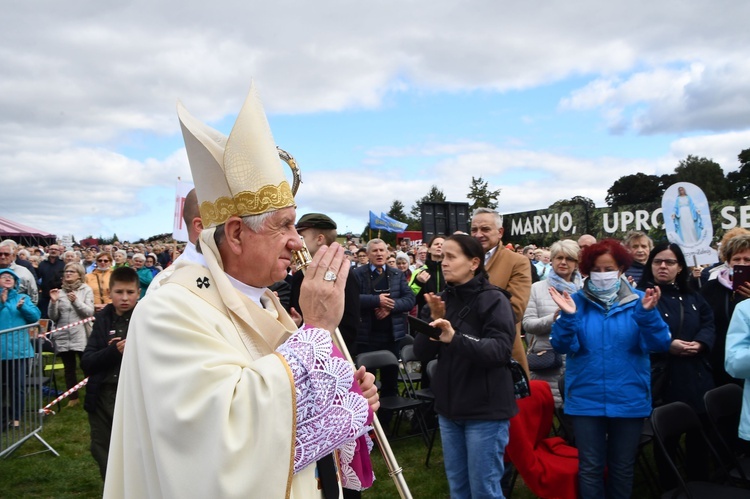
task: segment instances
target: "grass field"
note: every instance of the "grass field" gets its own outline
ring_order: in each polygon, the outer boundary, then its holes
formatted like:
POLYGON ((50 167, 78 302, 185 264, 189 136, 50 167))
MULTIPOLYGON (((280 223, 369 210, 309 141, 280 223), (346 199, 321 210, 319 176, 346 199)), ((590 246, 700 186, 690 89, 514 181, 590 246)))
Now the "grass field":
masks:
MULTIPOLYGON (((36 452, 44 451, 45 447, 35 439, 30 439, 6 460, 0 461, 0 498, 101 498, 102 484, 97 467, 90 455, 88 421, 84 410, 78 406, 46 417, 41 435, 61 456, 56 458, 51 452, 27 455, 36 452)), ((425 467, 426 445, 417 437, 392 442, 392 448, 400 466, 404 468, 403 475, 414 498, 445 498, 449 497, 442 459, 442 453, 439 437, 436 441, 429 467, 425 467)), ((375 485, 362 496, 369 498, 398 498, 396 487, 388 475, 385 464, 378 451, 374 450, 372 456, 376 477, 375 485)), ((513 496, 521 499, 533 497, 519 481, 513 496)))
POLYGON ((46 449, 38 440, 31 438, 6 459, 0 462, 0 498, 88 498, 101 497, 102 483, 97 466, 89 452, 89 430, 86 412, 79 406, 69 409, 64 408, 55 415, 46 416, 43 429, 39 435, 59 453, 61 457, 56 457, 50 452, 40 452, 46 449))
MULTIPOLYGON (((42 452, 46 448, 35 439, 30 439, 8 458, 0 461, 0 498, 96 498, 102 495, 102 481, 99 475, 98 468, 89 452, 89 429, 87 416, 81 405, 73 408, 65 408, 63 402, 63 409, 56 414, 45 417, 43 430, 40 435, 61 455, 57 458, 51 452, 42 452)), ((436 440, 429 467, 424 466, 427 449, 421 438, 413 437, 392 441, 391 446, 399 464, 403 469, 403 475, 414 498, 449 498, 449 493, 443 465, 442 451, 439 435, 436 440)), ((398 497, 397 490, 378 451, 373 449, 372 458, 376 476, 376 481, 372 488, 362 494, 369 499, 389 499, 398 497)), ((519 477, 512 494, 513 499, 535 498, 519 477)), ((650 497, 636 468, 636 479, 634 497, 644 498, 650 497)), ((60 378, 59 387, 64 384, 60 378)), ((402 424, 405 430, 409 424, 402 424)))
MULTIPOLYGON (((6 459, 0 461, 0 498, 96 498, 102 495, 102 483, 97 466, 89 452, 89 429, 87 416, 81 404, 73 408, 66 408, 64 401, 62 409, 53 415, 46 416, 40 436, 59 453, 61 457, 56 457, 50 452, 36 439, 30 439, 6 459)), ((414 498, 448 498, 449 494, 443 464, 439 435, 436 439, 429 467, 424 466, 427 448, 420 437, 412 437, 390 442, 399 465, 403 468, 403 475, 414 498)), ((372 456, 376 477, 375 485, 362 495, 373 499, 398 497, 397 489, 388 474, 386 466, 378 450, 374 448, 372 456)), ((519 479, 512 497, 522 499, 534 497, 519 479)), ((63 386, 64 382, 60 378, 58 386, 63 386)))

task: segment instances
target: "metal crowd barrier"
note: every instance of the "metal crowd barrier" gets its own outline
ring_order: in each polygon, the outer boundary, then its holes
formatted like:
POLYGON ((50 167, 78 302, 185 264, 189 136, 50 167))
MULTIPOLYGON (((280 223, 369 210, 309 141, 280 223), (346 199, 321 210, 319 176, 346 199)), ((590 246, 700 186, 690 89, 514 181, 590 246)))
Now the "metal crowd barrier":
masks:
MULTIPOLYGON (((0 458, 5 459, 30 439, 35 438, 48 449, 32 453, 28 455, 49 451, 59 458, 59 454, 38 434, 42 431, 44 413, 40 410, 43 406, 43 389, 49 381, 49 377, 44 377, 42 351, 43 339, 39 334, 40 328, 38 323, 4 330, 0 330, 0 346, 12 345, 22 346, 23 342, 31 342, 35 356, 21 359, 0 359, 0 424, 0 458), (18 426, 14 426, 14 421, 18 421, 18 426)), ((0 349, 0 355, 4 351, 0 349)))

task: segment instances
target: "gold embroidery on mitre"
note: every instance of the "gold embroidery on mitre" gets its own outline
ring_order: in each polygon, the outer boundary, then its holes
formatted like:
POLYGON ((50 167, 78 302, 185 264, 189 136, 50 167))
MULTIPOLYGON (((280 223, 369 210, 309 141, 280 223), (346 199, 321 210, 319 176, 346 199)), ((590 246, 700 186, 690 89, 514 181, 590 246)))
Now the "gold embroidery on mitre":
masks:
POLYGON ((245 191, 235 194, 232 198, 223 196, 213 202, 205 201, 200 205, 201 218, 205 227, 213 227, 225 223, 228 218, 234 215, 241 217, 260 214, 270 211, 289 207, 294 205, 294 199, 289 183, 285 179, 278 186, 270 185, 265 185, 255 192, 245 191))

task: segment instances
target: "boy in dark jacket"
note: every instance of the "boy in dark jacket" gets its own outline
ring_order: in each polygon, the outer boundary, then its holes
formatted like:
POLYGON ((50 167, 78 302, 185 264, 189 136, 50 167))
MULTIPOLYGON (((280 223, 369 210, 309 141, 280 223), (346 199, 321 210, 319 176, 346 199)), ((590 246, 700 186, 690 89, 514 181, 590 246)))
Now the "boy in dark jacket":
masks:
POLYGON ((140 296, 140 284, 137 272, 129 267, 120 267, 112 271, 110 279, 110 295, 112 302, 97 313, 95 322, 81 361, 81 367, 89 379, 84 406, 88 413, 91 432, 91 453, 99 466, 102 479, 105 478, 119 373, 127 335, 130 318, 140 296))

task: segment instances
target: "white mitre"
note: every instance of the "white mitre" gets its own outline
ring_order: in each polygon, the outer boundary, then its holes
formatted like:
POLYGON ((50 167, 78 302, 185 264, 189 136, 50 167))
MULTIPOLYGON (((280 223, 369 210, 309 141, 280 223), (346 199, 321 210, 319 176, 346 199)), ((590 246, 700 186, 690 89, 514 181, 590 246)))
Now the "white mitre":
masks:
POLYGON ((228 138, 219 132, 196 119, 178 102, 177 109, 198 199, 203 227, 210 228, 222 224, 231 216, 241 216, 256 215, 288 207, 294 206, 294 198, 290 186, 285 177, 281 161, 264 111, 254 84, 253 83, 228 138))
MULTIPOLYGON (((267 291, 261 299, 270 302, 260 307, 250 305, 254 302, 235 288, 225 272, 221 254, 214 238, 215 231, 231 217, 256 215, 294 206, 293 193, 285 177, 283 166, 255 87, 252 86, 228 138, 195 118, 178 102, 178 112, 197 195, 204 229, 200 234, 199 246, 204 258, 211 286, 203 288, 203 295, 208 295, 208 290, 219 293, 221 303, 225 306, 253 359, 272 353, 297 327, 285 312, 274 295, 267 291), (275 320, 270 326, 267 322, 267 314, 273 315, 275 320)), ((175 281, 180 273, 179 267, 172 276, 175 281)))

